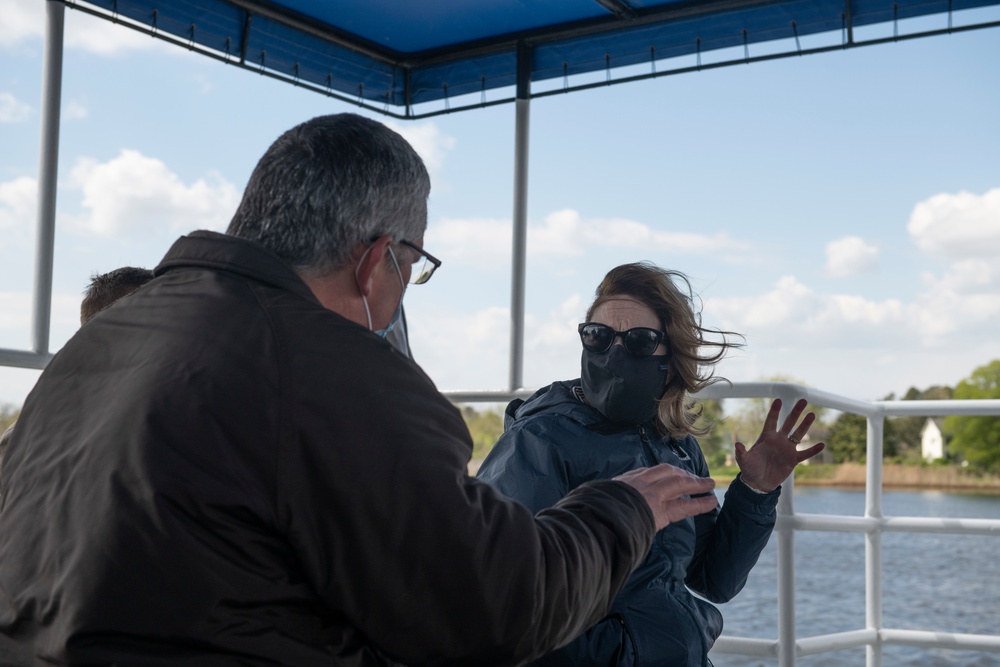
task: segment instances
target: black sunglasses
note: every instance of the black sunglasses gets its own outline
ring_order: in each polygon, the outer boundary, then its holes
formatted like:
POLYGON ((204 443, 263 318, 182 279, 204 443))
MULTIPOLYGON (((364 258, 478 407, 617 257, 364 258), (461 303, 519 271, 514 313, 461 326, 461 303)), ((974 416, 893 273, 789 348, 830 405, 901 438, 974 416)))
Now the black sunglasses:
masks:
POLYGON ((637 357, 647 357, 653 354, 664 338, 664 332, 644 327, 638 327, 619 332, 607 325, 591 322, 579 324, 578 329, 583 347, 592 353, 599 354, 608 352, 612 346, 616 338, 621 337, 625 348, 628 353, 637 357))

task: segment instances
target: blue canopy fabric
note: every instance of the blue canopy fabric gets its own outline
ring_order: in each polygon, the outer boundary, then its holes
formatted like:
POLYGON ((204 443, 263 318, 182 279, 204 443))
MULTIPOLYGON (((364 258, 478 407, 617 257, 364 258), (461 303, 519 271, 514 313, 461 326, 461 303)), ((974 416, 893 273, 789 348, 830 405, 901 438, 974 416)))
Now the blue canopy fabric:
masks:
POLYGON ((652 76, 660 60, 692 55, 692 70, 700 64, 702 54, 734 47, 742 48, 745 62, 754 59, 750 47, 783 39, 793 46, 784 55, 802 53, 800 38, 827 32, 837 37, 834 49, 855 46, 855 28, 937 14, 946 15, 947 30, 952 30, 951 15, 962 10, 998 4, 998 0, 463 0, 67 0, 67 5, 114 20, 229 62, 345 99, 349 99, 392 115, 401 108, 404 117, 419 117, 413 107, 433 102, 444 103, 470 95, 479 97, 472 106, 486 104, 490 92, 522 84, 521 94, 527 94, 527 82, 565 80, 585 73, 610 72, 620 67, 648 64, 652 76))

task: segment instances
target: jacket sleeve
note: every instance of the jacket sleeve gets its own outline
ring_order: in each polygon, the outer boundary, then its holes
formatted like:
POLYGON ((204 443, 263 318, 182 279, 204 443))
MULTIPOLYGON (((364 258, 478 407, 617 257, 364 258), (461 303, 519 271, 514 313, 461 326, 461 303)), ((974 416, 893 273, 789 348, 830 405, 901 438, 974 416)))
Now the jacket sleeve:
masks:
POLYGON ((338 619, 342 618, 392 659, 409 664, 438 664, 517 665, 560 645, 603 616, 622 584, 647 551, 654 533, 653 516, 641 496, 626 484, 605 481, 583 486, 538 515, 466 474, 472 441, 457 409, 441 396, 412 362, 373 350, 360 350, 324 369, 326 388, 301 386, 292 430, 284 435, 279 461, 280 513, 306 577, 338 619), (394 401, 385 401, 389 387, 394 401), (336 392, 338 380, 347 388, 336 392))
MULTIPOLYGON (((721 509, 695 518, 696 532, 696 544, 694 556, 687 572, 686 583, 692 590, 714 603, 725 603, 741 591, 771 534, 776 520, 776 509, 780 488, 769 494, 759 494, 748 488, 737 475, 727 490, 721 509)), ((697 444, 691 449, 697 453, 702 476, 708 476, 708 467, 697 444)))

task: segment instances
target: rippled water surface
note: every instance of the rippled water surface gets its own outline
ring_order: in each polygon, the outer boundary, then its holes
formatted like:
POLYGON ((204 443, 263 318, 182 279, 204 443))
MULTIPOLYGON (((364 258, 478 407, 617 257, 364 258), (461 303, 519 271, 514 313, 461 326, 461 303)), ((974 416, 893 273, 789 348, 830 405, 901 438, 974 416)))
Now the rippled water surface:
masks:
MULTIPOLYGON (((966 536, 892 532, 883 534, 883 627, 897 629, 1000 635, 1000 535, 966 536)), ((859 533, 797 531, 795 535, 795 575, 796 635, 804 637, 865 628, 865 536, 859 533)), ((773 639, 777 637, 776 537, 772 536, 745 588, 732 602, 719 606, 725 617, 725 634, 732 636, 773 639)), ((886 492, 883 497, 883 515, 1000 519, 1000 496, 952 494, 936 492, 886 492)), ((883 649, 884 667, 1000 667, 1000 653, 888 646, 883 649)), ((864 516, 864 491, 800 487, 795 489, 794 508, 796 513, 864 516)), ((864 667, 866 656, 864 647, 798 658, 798 667, 864 667)), ((710 655, 715 667, 777 667, 777 658, 751 658, 714 652, 710 655)))

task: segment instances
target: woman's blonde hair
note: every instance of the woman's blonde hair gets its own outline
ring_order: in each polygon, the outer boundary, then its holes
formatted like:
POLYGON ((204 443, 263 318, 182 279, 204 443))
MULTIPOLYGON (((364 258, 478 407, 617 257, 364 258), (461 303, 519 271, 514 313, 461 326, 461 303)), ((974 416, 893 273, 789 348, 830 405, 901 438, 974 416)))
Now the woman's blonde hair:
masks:
POLYGON ((714 375, 714 367, 725 355, 730 348, 742 347, 743 343, 731 339, 743 338, 741 334, 702 327, 700 310, 696 308, 695 299, 688 278, 681 272, 663 269, 646 261, 617 266, 608 273, 597 288, 594 301, 587 312, 587 322, 591 319, 596 308, 614 297, 630 297, 652 309, 659 319, 668 349, 668 370, 665 391, 658 405, 656 423, 662 434, 681 439, 689 434, 700 436, 709 432, 712 423, 696 425, 702 411, 688 395, 725 379, 714 375))

